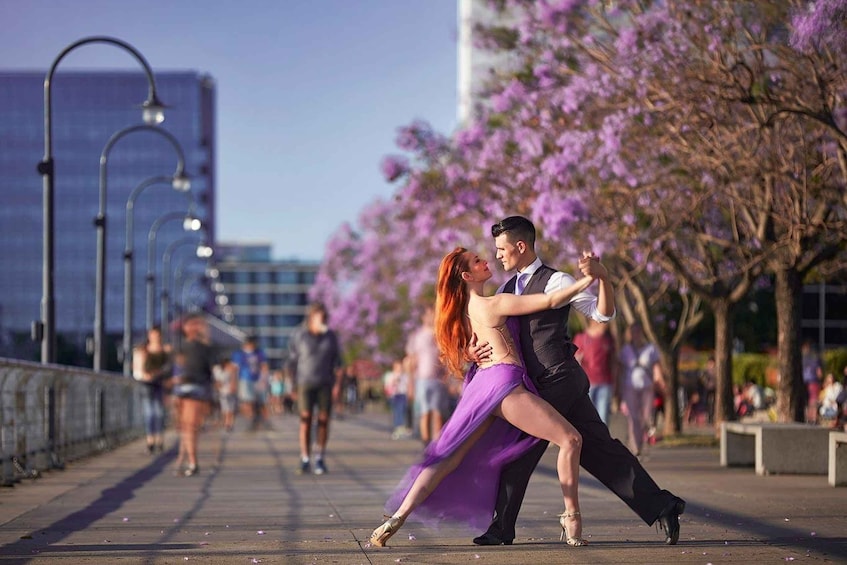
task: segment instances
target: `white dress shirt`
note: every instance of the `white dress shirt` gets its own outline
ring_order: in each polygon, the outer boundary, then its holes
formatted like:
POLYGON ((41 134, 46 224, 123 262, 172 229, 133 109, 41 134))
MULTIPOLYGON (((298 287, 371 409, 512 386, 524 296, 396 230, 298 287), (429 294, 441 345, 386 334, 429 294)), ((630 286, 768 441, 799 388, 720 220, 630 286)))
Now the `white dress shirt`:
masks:
MULTIPOLYGON (((582 291, 575 296, 570 300, 569 304, 585 315, 599 322, 607 322, 614 319, 616 312, 613 312, 611 316, 606 316, 600 313, 597 309, 597 297, 586 291, 582 291)), ((545 287, 544 293, 548 294, 556 290, 568 287, 575 283, 576 279, 570 275, 557 270, 552 274, 545 287)), ((518 273, 518 276, 523 275, 528 276, 524 284, 529 284, 529 278, 541 267, 542 263, 541 258, 537 258, 534 262, 518 273)), ((497 289, 497 293, 503 292, 506 282, 497 289)), ((517 283, 515 286, 515 294, 519 294, 517 291, 517 283)))

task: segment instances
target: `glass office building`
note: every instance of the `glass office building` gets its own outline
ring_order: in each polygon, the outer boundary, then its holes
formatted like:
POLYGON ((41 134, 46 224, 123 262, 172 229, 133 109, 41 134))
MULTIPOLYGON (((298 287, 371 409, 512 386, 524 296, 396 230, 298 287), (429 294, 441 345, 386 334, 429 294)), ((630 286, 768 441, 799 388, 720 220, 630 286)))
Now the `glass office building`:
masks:
MULTIPOLYGON (((213 245, 215 228, 215 86, 211 77, 193 72, 159 72, 155 74, 160 99, 167 105, 164 122, 160 127, 175 137, 184 151, 186 172, 191 176, 191 191, 180 194, 167 183, 147 184, 151 178, 172 176, 177 169, 178 153, 166 137, 143 129, 119 137, 107 154, 105 293, 106 368, 114 369, 124 329, 124 252, 127 245, 127 224, 129 196, 142 184, 148 185, 134 198, 132 243, 134 272, 133 321, 134 342, 142 338, 148 311, 145 289, 151 228, 164 217, 156 232, 152 269, 155 286, 155 319, 159 323, 163 255, 172 243, 189 238, 186 244, 171 248, 172 269, 202 277, 207 261, 197 258, 191 238, 213 245), (205 229, 187 236, 181 217, 190 211, 203 220, 205 229)), ((93 333, 96 268, 96 231, 93 221, 98 213, 101 156, 110 138, 125 128, 142 124, 140 104, 147 98, 148 81, 142 72, 57 72, 52 80, 52 132, 55 169, 55 326, 59 343, 57 358, 60 363, 86 365, 88 361, 77 353, 93 333)), ((41 318, 43 246, 43 201, 42 178, 35 168, 44 155, 43 85, 46 72, 0 72, 0 356, 38 360, 39 345, 29 339, 32 322, 41 318)))
POLYGON ((271 256, 271 245, 263 243, 219 243, 216 247, 212 286, 217 295, 218 305, 225 321, 236 326, 249 335, 255 335, 268 357, 271 368, 280 368, 287 355, 288 340, 293 331, 302 324, 309 300, 308 295, 313 284, 320 264, 316 262, 273 260, 271 256))

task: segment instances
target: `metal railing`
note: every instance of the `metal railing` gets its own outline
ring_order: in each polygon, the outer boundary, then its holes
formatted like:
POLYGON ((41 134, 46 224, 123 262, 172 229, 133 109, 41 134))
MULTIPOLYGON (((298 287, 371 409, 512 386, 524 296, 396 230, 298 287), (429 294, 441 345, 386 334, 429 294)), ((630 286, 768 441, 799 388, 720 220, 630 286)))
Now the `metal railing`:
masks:
POLYGON ((143 434, 143 423, 141 411, 141 385, 132 379, 115 373, 97 373, 80 368, 27 362, 0 358, 0 486, 10 486, 24 478, 36 478, 42 471, 63 468, 66 462, 110 449, 143 434))

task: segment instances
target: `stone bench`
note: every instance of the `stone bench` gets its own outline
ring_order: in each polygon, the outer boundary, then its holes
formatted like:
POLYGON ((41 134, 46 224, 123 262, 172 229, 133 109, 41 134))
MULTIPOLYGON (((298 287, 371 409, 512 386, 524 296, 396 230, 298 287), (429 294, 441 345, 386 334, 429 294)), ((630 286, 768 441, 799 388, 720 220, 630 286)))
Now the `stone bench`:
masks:
POLYGON ((722 466, 754 466, 757 475, 780 474, 815 474, 826 475, 829 469, 828 445, 830 429, 799 423, 754 423, 722 422, 721 429, 720 462, 722 466))
POLYGON ((831 486, 847 486, 847 432, 831 431, 829 435, 828 481, 831 486))

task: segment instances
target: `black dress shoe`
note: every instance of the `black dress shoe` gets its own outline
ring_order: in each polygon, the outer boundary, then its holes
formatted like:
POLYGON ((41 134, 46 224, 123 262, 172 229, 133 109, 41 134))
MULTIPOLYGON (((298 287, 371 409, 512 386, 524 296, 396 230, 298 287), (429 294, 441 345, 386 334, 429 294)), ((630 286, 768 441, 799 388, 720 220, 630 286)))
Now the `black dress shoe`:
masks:
POLYGON ((477 545, 512 545, 513 540, 509 539, 502 539, 494 534, 487 532, 473 539, 473 543, 477 545))
POLYGON ((658 525, 664 531, 666 536, 665 543, 668 545, 674 545, 678 542, 680 531, 679 515, 683 514, 685 509, 685 501, 677 497, 662 511, 658 518, 658 525))

